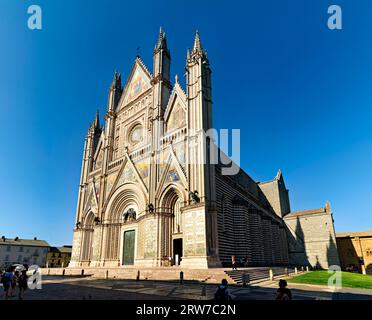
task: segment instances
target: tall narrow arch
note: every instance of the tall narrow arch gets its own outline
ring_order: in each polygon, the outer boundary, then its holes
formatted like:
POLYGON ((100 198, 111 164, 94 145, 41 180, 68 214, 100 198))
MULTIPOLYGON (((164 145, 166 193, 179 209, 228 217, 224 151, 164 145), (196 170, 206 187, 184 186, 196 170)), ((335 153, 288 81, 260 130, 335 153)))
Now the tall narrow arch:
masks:
POLYGON ((132 223, 146 211, 146 205, 147 197, 137 184, 131 182, 127 182, 117 189, 112 195, 105 209, 104 221, 107 225, 107 228, 105 228, 103 237, 106 244, 110 244, 105 247, 103 255, 106 260, 119 262, 121 254, 120 252, 121 244, 120 242, 123 234, 123 223, 132 223), (129 210, 135 213, 128 214, 129 210))
POLYGON ((172 258, 172 264, 179 264, 182 258, 183 254, 183 227, 182 210, 181 210, 185 203, 186 198, 184 193, 175 185, 171 184, 166 187, 163 192, 160 199, 159 204, 160 210, 163 215, 163 223, 165 251, 164 255, 172 258))
POLYGON ((84 261, 90 261, 92 260, 93 250, 94 228, 94 221, 95 217, 94 213, 91 211, 87 213, 83 222, 83 236, 82 259, 84 261))

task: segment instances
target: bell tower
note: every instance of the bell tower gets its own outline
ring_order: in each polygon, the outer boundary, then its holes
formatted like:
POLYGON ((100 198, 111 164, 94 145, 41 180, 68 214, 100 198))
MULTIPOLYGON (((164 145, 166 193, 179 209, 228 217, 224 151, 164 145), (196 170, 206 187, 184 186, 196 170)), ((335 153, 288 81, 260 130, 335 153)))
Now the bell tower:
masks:
MULTIPOLYGON (((221 265, 218 257, 217 214, 215 200, 215 170, 214 165, 210 160, 210 150, 214 147, 213 138, 207 130, 212 129, 212 104, 211 81, 211 71, 209 61, 205 50, 203 50, 198 32, 196 32, 194 43, 192 51, 188 50, 186 64, 187 105, 188 131, 188 150, 187 148, 189 205, 184 211, 185 220, 192 219, 197 222, 189 229, 185 226, 185 238, 190 237, 193 229, 197 229, 197 232, 204 233, 203 242, 199 244, 200 239, 193 239, 196 243, 191 245, 203 246, 206 251, 198 253, 199 257, 190 257, 189 262, 190 266, 211 267, 216 267, 221 265), (186 235, 189 231, 190 236, 186 235)), ((184 265, 188 263, 187 257, 183 261, 184 265)))
POLYGON ((153 76, 151 80, 151 83, 153 87, 153 102, 152 121, 153 125, 152 138, 152 151, 154 155, 152 158, 152 162, 150 178, 150 203, 155 203, 155 191, 157 187, 158 176, 159 172, 156 163, 158 163, 157 158, 157 153, 160 149, 160 140, 164 132, 164 114, 170 95, 172 88, 170 81, 170 67, 171 59, 170 52, 167 45, 166 35, 161 26, 159 33, 158 39, 155 46, 153 54, 153 76))

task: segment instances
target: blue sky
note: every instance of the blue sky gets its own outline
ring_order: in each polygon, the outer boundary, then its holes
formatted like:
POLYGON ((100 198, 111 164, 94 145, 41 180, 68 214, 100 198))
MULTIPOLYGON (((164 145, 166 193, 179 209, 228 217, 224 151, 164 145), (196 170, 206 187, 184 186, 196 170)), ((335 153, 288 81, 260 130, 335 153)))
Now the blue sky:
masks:
POLYGON ((279 1, 275 0, 225 1, 141 1, 88 1, 36 0, 2 0, 0 8, 0 112, 1 116, 0 197, 0 233, 10 237, 19 236, 24 238, 37 236, 54 245, 71 244, 84 138, 97 107, 103 115, 106 109, 107 95, 114 69, 118 69, 126 80, 136 55, 136 48, 140 47, 140 55, 148 67, 152 69, 152 52, 161 24, 165 29, 172 57, 172 76, 178 73, 183 83, 186 49, 192 46, 195 30, 199 30, 203 46, 207 49, 212 68, 214 121, 215 128, 240 128, 242 144, 241 165, 255 180, 262 181, 272 179, 281 167, 290 193, 292 211, 323 206, 330 199, 334 212, 336 231, 372 230, 372 172, 370 168, 372 161, 372 57, 371 24, 372 4, 369 0, 328 2, 324 0, 279 1), (328 4, 340 4, 343 10, 343 30, 329 30, 326 25, 328 4), (39 4, 43 11, 43 29, 35 32, 27 28, 27 7, 32 4, 39 4))

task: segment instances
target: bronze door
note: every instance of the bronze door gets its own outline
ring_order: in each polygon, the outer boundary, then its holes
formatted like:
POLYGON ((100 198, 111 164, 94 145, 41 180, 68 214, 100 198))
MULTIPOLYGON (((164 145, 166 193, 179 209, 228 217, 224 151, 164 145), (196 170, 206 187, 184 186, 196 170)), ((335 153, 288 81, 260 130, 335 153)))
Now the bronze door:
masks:
POLYGON ((131 231, 126 231, 124 234, 123 256, 123 265, 132 265, 134 264, 134 260, 135 240, 135 230, 129 230, 131 231))

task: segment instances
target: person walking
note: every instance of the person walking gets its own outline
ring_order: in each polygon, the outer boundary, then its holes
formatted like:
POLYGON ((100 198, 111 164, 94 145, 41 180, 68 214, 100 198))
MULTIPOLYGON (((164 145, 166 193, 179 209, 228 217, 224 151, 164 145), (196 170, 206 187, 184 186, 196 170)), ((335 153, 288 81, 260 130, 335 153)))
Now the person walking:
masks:
POLYGON ((237 270, 236 258, 235 255, 232 255, 231 258, 232 264, 232 268, 233 270, 237 270))
POLYGON ((12 269, 10 267, 2 276, 1 281, 3 285, 5 294, 5 300, 8 300, 10 296, 11 290, 12 281, 14 274, 12 269))

